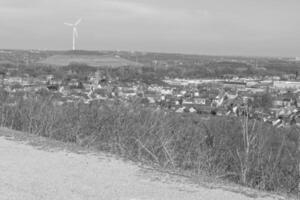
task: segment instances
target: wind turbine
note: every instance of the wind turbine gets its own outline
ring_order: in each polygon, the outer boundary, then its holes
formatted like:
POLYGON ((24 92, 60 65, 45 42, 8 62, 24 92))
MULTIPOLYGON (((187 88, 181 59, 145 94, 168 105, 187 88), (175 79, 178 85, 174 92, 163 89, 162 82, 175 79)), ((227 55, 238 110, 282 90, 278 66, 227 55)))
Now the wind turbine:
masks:
POLYGON ((76 44, 76 38, 78 38, 78 34, 77 27, 80 23, 82 19, 81 18, 77 20, 74 24, 68 23, 64 23, 65 25, 73 27, 73 45, 72 49, 75 50, 76 44))

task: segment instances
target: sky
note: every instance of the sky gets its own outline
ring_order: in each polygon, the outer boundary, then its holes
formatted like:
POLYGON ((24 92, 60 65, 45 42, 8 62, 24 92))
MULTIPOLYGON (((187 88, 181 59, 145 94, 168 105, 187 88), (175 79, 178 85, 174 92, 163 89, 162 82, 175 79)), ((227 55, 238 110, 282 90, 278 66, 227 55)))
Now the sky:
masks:
POLYGON ((82 18, 82 22, 78 27, 79 37, 76 45, 78 49, 93 50, 117 50, 163 52, 220 55, 271 56, 300 56, 300 0, 295 0, 0 0, 0 49, 33 49, 68 50, 72 48, 72 27, 65 26, 64 22, 75 22, 78 18, 82 18))

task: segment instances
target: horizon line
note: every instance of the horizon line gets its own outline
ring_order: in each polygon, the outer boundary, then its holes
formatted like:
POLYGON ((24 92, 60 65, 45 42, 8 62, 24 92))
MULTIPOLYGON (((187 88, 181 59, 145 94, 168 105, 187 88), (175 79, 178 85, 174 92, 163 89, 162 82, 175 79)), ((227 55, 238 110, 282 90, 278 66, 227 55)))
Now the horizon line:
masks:
POLYGON ((0 51, 33 51, 31 50, 38 51, 42 51, 46 52, 47 51, 51 52, 52 51, 69 52, 76 51, 105 52, 125 52, 138 53, 167 54, 173 54, 192 56, 206 56, 225 57, 237 57, 256 58, 274 58, 278 59, 279 58, 284 59, 284 58, 288 59, 293 58, 300 58, 297 56, 290 56, 264 55, 256 55, 236 54, 219 54, 193 53, 182 52, 158 51, 147 51, 141 50, 115 49, 109 49, 111 50, 103 49, 102 50, 96 49, 78 49, 74 50, 70 49, 41 49, 35 48, 37 49, 25 48, 0 48, 0 51))

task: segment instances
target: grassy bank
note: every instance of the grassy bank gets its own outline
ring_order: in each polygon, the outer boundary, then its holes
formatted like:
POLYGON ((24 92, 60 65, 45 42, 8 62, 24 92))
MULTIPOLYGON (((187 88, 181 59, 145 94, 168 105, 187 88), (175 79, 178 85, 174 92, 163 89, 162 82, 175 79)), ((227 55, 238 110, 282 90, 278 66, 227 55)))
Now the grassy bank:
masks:
POLYGON ((213 176, 220 177, 255 188, 271 191, 280 191, 296 193, 299 180, 297 143, 300 131, 295 127, 284 129, 277 129, 257 121, 250 121, 246 118, 231 118, 213 117, 209 120, 204 121, 199 115, 180 115, 159 111, 144 107, 138 104, 108 103, 95 102, 89 105, 78 103, 73 103, 61 105, 57 105, 52 97, 29 96, 25 99, 21 96, 13 96, 3 93, 1 97, 1 114, 0 118, 1 126, 7 127, 41 136, 49 137, 60 141, 77 143, 83 146, 93 146, 103 151, 107 151, 135 160, 157 165, 164 168, 189 171, 194 174, 206 173, 213 176))

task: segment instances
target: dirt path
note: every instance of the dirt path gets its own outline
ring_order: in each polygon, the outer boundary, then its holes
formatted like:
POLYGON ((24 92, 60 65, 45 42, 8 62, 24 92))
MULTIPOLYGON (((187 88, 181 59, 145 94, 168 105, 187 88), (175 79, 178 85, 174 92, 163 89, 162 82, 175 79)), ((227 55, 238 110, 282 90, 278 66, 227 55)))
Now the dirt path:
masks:
MULTIPOLYGON (((131 163, 122 161, 105 155, 81 154, 73 153, 65 150, 53 151, 39 149, 23 142, 15 141, 0 137, 0 200, 75 200, 79 199, 86 200, 157 200, 195 200, 242 200, 253 199, 242 194, 230 192, 220 189, 210 189, 185 183, 176 183, 151 180, 146 174, 142 175, 139 167, 131 163)), ((274 199, 269 197, 255 199, 274 199)))

